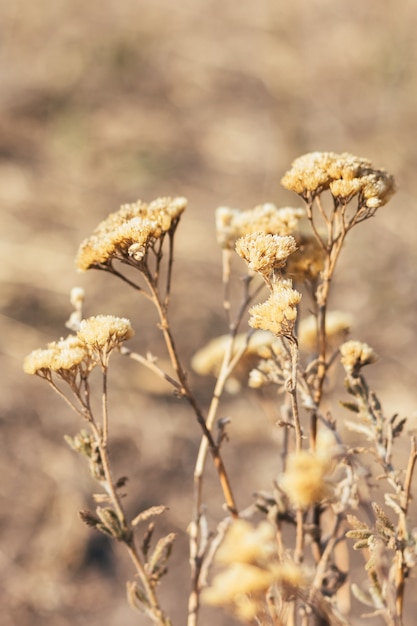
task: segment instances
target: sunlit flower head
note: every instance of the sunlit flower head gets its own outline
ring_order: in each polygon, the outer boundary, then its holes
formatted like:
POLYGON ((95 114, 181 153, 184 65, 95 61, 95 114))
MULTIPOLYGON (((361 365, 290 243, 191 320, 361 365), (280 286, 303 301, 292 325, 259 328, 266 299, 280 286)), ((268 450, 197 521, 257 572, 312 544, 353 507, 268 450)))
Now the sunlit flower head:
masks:
POLYGON ((273 288, 270 296, 266 302, 253 306, 249 311, 250 315, 249 324, 253 328, 270 331, 277 336, 281 335, 288 336, 292 335, 297 315, 297 308, 301 298, 301 294, 292 288, 292 281, 288 280, 281 280, 273 285, 273 288))
POLYGON ((71 335, 64 339, 49 343, 46 349, 39 349, 35 350, 25 357, 23 367, 25 372, 32 375, 36 374, 47 378, 53 371, 63 376, 75 370, 82 364, 88 369, 92 364, 91 355, 86 345, 75 335, 71 335))
POLYGON ((320 275, 324 267, 325 252, 315 236, 311 234, 303 234, 297 235, 295 239, 297 248, 288 258, 283 271, 284 276, 291 278, 296 283, 301 284, 305 282, 310 283, 316 280, 320 275))
POLYGON ((369 160, 347 153, 338 154, 331 152, 313 152, 302 156, 296 159, 281 181, 284 187, 297 193, 305 199, 313 198, 325 190, 330 189, 332 196, 342 204, 346 204, 355 196, 359 196, 359 207, 365 207, 369 209, 376 209, 385 204, 395 191, 395 185, 393 177, 384 170, 374 168, 369 160))
POLYGON ((283 268, 290 254, 294 252, 297 248, 295 240, 292 236, 285 236, 266 234, 258 232, 240 238, 237 240, 235 248, 237 253, 247 262, 250 269, 263 275, 268 276, 276 269, 283 268))
POLYGON ((377 360, 377 355, 369 345, 355 340, 346 342, 340 346, 341 362, 347 373, 354 375, 358 373, 363 366, 373 363, 377 360))
POLYGON ((328 480, 326 480, 331 468, 331 459, 323 454, 315 454, 306 450, 302 450, 288 455, 286 469, 284 473, 280 478, 279 483, 280 488, 287 494, 288 498, 293 505, 297 507, 306 508, 327 498, 331 495, 331 489, 328 480))
POLYGON ((100 315, 88 318, 81 321, 79 330, 77 334, 79 339, 93 350, 108 352, 133 336, 134 332, 128 319, 107 315, 100 315))
POLYGON ((297 227, 300 220, 305 214, 304 209, 288 207, 278 208, 273 204, 267 203, 246 211, 242 211, 226 207, 221 207, 216 210, 216 226, 217 238, 219 245, 223 248, 233 249, 238 238, 255 233, 259 233, 286 236, 292 234, 297 227))
MULTIPOLYGON (((326 315, 326 320, 325 327, 327 340, 329 349, 334 350, 345 340, 353 324, 353 318, 351 314, 341 311, 328 311, 326 315)), ((314 354, 318 351, 317 318, 315 315, 310 315, 300 321, 298 328, 298 341, 301 349, 314 354)))
POLYGON ((77 267, 81 272, 93 267, 104 267, 110 265, 113 260, 132 260, 141 262, 148 249, 153 246, 156 241, 175 228, 178 221, 187 204, 186 198, 177 198, 159 198, 147 205, 139 200, 135 203, 122 205, 119 211, 111 214, 100 223, 92 235, 81 244, 76 260, 77 267), (139 254, 140 249, 143 253, 139 254))

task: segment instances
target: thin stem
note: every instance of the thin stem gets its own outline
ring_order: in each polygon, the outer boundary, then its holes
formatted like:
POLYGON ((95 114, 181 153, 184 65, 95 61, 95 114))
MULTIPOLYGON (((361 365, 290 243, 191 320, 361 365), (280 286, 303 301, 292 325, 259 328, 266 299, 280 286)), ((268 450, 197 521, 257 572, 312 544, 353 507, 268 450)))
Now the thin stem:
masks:
POLYGON ((159 377, 169 383, 179 394, 182 390, 182 385, 175 379, 169 375, 157 365, 155 361, 154 361, 149 358, 144 357, 138 353, 132 351, 125 346, 121 346, 119 350, 121 354, 127 356, 145 366, 159 377))

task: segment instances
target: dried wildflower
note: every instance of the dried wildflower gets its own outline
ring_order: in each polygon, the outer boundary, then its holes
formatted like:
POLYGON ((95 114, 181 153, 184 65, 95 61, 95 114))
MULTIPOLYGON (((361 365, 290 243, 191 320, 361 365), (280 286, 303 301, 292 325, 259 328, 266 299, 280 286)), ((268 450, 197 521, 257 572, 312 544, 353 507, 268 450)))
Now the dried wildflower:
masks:
POLYGON ((322 451, 319 453, 313 453, 303 450, 288 455, 286 470, 278 483, 294 506, 298 507, 307 508, 316 503, 320 502, 331 495, 331 491, 330 486, 326 478, 331 468, 331 457, 322 451))
POLYGON ((219 244, 222 248, 231 249, 234 247, 237 239, 246 235, 255 233, 274 234, 285 236, 292 234, 297 227, 300 219, 305 215, 305 211, 300 208, 296 208, 286 207, 278 209, 274 204, 268 203, 255 207, 254 209, 243 211, 226 207, 221 207, 216 210, 216 225, 217 239, 219 244))
POLYGON ((134 333, 129 320, 125 318, 121 318, 109 315, 100 315, 95 317, 91 317, 82 321, 77 335, 81 341, 95 351, 107 353, 132 337, 134 333))
POLYGON ((360 197, 359 205, 372 209, 378 208, 386 203, 395 191, 395 186, 393 177, 383 170, 373 168, 369 160, 346 153, 338 154, 330 152, 315 152, 304 155, 293 162, 290 170, 286 173, 281 182, 285 188, 294 191, 305 199, 313 198, 324 190, 329 189, 334 197, 338 199, 342 204, 347 204, 351 198, 357 195, 360 197))
POLYGON ((93 267, 109 266, 113 259, 122 260, 127 260, 131 258, 138 262, 142 261, 148 249, 152 247, 157 239, 161 238, 169 231, 175 228, 179 218, 186 207, 187 202, 185 198, 159 198, 148 205, 140 201, 135 203, 122 205, 119 211, 111 214, 102 222, 98 226, 91 237, 87 239, 81 244, 76 260, 77 267, 81 272, 93 267))
POLYGON ((295 237, 297 248, 294 253, 289 256, 285 267, 283 271, 284 275, 290 278, 297 283, 312 282, 316 280, 319 276, 324 267, 325 252, 315 236, 308 234, 302 234, 295 237))
POLYGON ((250 315, 249 324, 251 327, 272 332, 276 336, 282 335, 289 336, 293 334, 294 326, 297 314, 297 307, 301 299, 301 294, 292 288, 292 281, 287 279, 278 282, 273 285, 272 292, 270 296, 266 302, 253 306, 249 311, 250 315))
POLYGON ((250 371, 248 383, 249 387, 254 388, 260 388, 270 384, 276 385, 278 393, 286 391, 286 382, 291 375, 292 368, 291 357, 288 351, 284 347, 281 341, 276 340, 271 344, 268 351, 263 350, 261 356, 263 357, 259 362, 256 367, 250 371))
MULTIPOLYGON (((353 317, 348 313, 341 311, 328 311, 326 315, 326 324, 325 322, 326 335, 329 349, 335 350, 346 337, 350 330, 353 323, 353 317)), ((301 321, 298 328, 298 339, 300 348, 308 352, 313 353, 317 352, 317 319, 315 315, 311 315, 301 321)))
POLYGON ((229 606, 238 617, 244 620, 252 620, 261 609, 268 589, 273 585, 279 585, 282 593, 288 594, 306 585, 306 577, 301 567, 292 562, 278 562, 274 527, 267 521, 262 522, 255 528, 247 521, 240 519, 233 522, 224 539, 215 557, 215 561, 225 566, 224 570, 214 577, 211 586, 203 591, 202 600, 207 603, 218 606, 229 606))
POLYGON ((341 358, 341 362, 347 374, 352 375, 359 373, 359 371, 363 366, 376 362, 377 356, 371 347, 367 344, 359 341, 352 340, 344 343, 340 348, 341 358))
MULTIPOLYGON (((250 369, 254 367, 266 347, 270 345, 273 340, 272 335, 268 332, 259 331, 254 333, 248 338, 247 333, 242 333, 236 336, 234 342, 233 356, 246 345, 246 349, 229 379, 227 387, 228 391, 232 393, 236 392, 240 389, 241 381, 246 381, 250 369)), ((218 376, 225 352, 228 348, 230 340, 230 334, 225 334, 214 339, 194 354, 191 361, 191 365, 194 371, 202 376, 209 375, 218 376)))
POLYGON ((271 524, 267 522, 262 522, 255 528, 246 520, 238 519, 232 523, 216 555, 216 561, 223 564, 230 564, 238 562, 261 565, 262 564, 267 565, 276 553, 275 536, 275 532, 271 524))
POLYGON ((237 253, 247 262, 250 269, 267 277, 276 269, 283 268, 289 255, 294 252, 297 248, 295 240, 292 236, 285 236, 265 234, 258 232, 240 238, 237 240, 235 248, 237 253))
POLYGON ((68 373, 75 371, 82 363, 89 369, 92 365, 91 356, 89 351, 85 344, 74 335, 70 335, 66 339, 62 339, 57 342, 52 342, 48 344, 47 349, 38 349, 29 354, 24 360, 23 368, 26 373, 46 377, 53 371, 66 378, 68 373))

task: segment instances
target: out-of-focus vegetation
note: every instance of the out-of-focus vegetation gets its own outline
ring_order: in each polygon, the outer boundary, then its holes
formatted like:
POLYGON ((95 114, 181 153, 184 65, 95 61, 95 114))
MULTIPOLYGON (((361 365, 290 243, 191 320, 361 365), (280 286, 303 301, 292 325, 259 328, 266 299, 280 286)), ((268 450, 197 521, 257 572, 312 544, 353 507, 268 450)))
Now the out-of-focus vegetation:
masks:
MULTIPOLYGON (((268 0, 223 3, 218 0, 83 2, 76 0, 19 1, 0 4, 0 103, 1 319, 2 328, 1 457, 1 625, 138 624, 142 620, 125 605, 124 581, 130 564, 101 537, 87 532, 76 516, 91 492, 88 474, 80 475, 73 453, 64 445, 62 433, 74 434, 78 427, 72 415, 36 381, 23 376, 21 362, 25 353, 65 333, 64 323, 70 311, 68 293, 75 283, 87 290, 87 314, 110 313, 136 319, 138 345, 143 352, 157 337, 148 309, 134 310, 123 287, 100 275, 76 276, 73 259, 79 243, 102 218, 125 202, 165 195, 187 195, 190 206, 178 232, 176 289, 173 295, 173 324, 184 343, 178 348, 188 357, 201 342, 225 331, 221 302, 220 255, 214 235, 214 208, 224 204, 245 209, 269 200, 284 206, 295 201, 278 183, 293 158, 311 150, 347 151, 366 157, 395 174, 399 190, 394 199, 356 233, 342 257, 334 299, 355 317, 355 335, 371 344, 381 356, 371 375, 387 408, 407 415, 415 426, 416 309, 417 149, 414 135, 417 113, 417 7, 412 0, 359 2, 322 0, 279 3, 268 0)), ((129 498, 133 509, 162 502, 171 506, 167 526, 180 531, 176 551, 188 550, 184 530, 191 503, 191 471, 199 435, 185 408, 179 412, 176 398, 130 363, 121 363, 122 379, 112 381, 114 406, 122 407, 112 427, 117 441, 112 451, 116 464, 137 468, 130 473, 129 498)), ((274 445, 259 435, 256 401, 242 397, 234 411, 241 421, 227 450, 229 466, 255 491, 274 465, 274 445)), ((164 602, 182 623, 186 593, 178 603, 178 591, 190 584, 179 558, 171 564, 171 585, 165 582, 164 602)), ((213 475, 213 498, 219 497, 213 475)))

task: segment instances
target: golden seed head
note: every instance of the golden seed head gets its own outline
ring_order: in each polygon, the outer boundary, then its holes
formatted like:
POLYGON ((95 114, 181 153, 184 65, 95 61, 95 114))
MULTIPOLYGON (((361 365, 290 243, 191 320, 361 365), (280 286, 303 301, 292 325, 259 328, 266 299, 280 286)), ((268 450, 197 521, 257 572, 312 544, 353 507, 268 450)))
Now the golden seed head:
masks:
POLYGON ((268 234, 258 232, 252 234, 246 235, 237 240, 235 248, 237 253, 247 262, 250 269, 266 276, 270 275, 273 270, 283 268, 289 255, 294 252, 297 248, 294 237, 268 234))
POLYGON ((265 521, 254 527, 247 520, 235 520, 231 525, 216 555, 216 561, 223 564, 231 564, 236 562, 261 565, 266 565, 276 553, 275 536, 275 531, 271 524, 265 521))
POLYGON ((55 342, 48 343, 47 349, 37 349, 30 353, 24 360, 23 368, 26 373, 34 375, 36 374, 45 376, 47 373, 56 372, 60 374, 74 370, 83 362, 87 365, 91 362, 90 352, 85 345, 76 335, 71 335, 66 338, 55 342))
MULTIPOLYGON (((326 315, 326 335, 331 349, 335 350, 338 346, 346 337, 350 330, 353 323, 353 316, 343 311, 328 311, 326 315)), ((317 341, 317 316, 311 315, 301 320, 298 329, 298 339, 300 348, 308 352, 314 353, 318 350, 317 341)))
POLYGON ((286 471, 281 477, 279 484, 288 497, 291 503, 297 507, 307 508, 312 505, 321 501, 330 496, 331 492, 329 484, 326 480, 326 476, 329 472, 331 464, 329 458, 320 454, 314 454, 304 450, 288 455, 286 471))
POLYGON ((108 352, 118 346, 123 342, 131 338, 134 334, 129 320, 125 318, 121 318, 109 315, 100 315, 88 318, 81 321, 79 330, 77 336, 81 341, 92 349, 99 351, 103 350, 108 352))
POLYGON ((253 306, 249 311, 250 315, 249 324, 252 328, 271 331, 275 336, 283 335, 288 336, 293 334, 294 327, 297 314, 297 307, 301 299, 301 294, 292 288, 292 280, 285 279, 273 284, 272 293, 266 302, 253 306))
POLYGON ((81 244, 76 260, 77 269, 84 271, 92 267, 109 265, 113 259, 123 259, 132 258, 141 261, 144 254, 136 258, 140 249, 147 250, 156 240, 162 237, 175 226, 187 204, 186 198, 159 198, 148 205, 140 201, 135 203, 122 205, 119 211, 112 213, 98 225, 93 234, 81 244))
POLYGON ((286 189, 294 191, 305 198, 314 197, 324 190, 329 189, 334 197, 345 204, 353 197, 357 195, 362 198, 361 205, 374 210, 385 204, 395 191, 395 185, 393 177, 383 170, 373 168, 370 160, 347 153, 338 154, 331 152, 314 152, 301 156, 293 162, 290 170, 284 175, 281 182, 286 189))
POLYGON ((297 227, 300 220, 305 214, 304 209, 287 207, 278 209, 274 204, 269 203, 257 206, 254 209, 243 211, 226 207, 221 207, 216 210, 216 225, 217 239, 220 246, 227 249, 233 249, 238 238, 247 235, 255 233, 260 233, 285 236, 292 234, 297 227))
POLYGON ((346 342, 340 346, 341 362, 345 370, 349 374, 354 374, 360 370, 365 365, 373 363, 377 360, 377 355, 369 345, 356 340, 352 340, 346 342))

